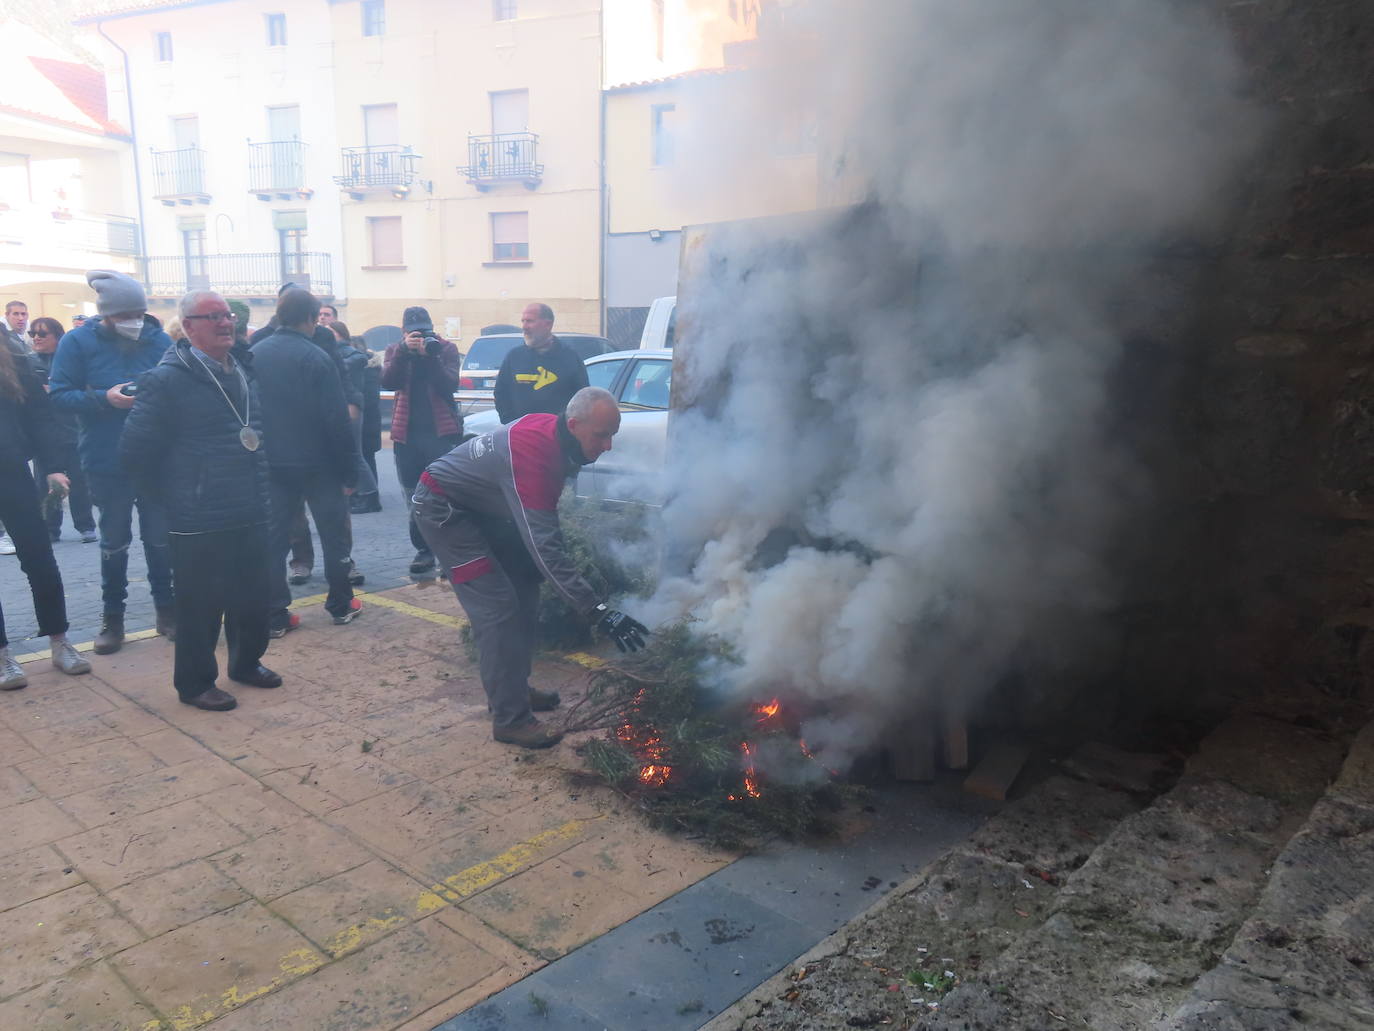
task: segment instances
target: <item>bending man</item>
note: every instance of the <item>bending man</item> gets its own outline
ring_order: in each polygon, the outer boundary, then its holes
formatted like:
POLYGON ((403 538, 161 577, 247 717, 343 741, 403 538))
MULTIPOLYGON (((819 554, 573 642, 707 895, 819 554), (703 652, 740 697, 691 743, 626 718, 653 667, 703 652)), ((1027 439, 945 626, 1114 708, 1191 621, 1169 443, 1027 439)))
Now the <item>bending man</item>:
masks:
POLYGON ((557 510, 557 502, 568 477, 609 450, 621 419, 614 397, 604 389, 588 386, 573 396, 564 415, 530 414, 491 433, 472 438, 429 465, 421 475, 412 503, 416 525, 450 579, 453 589, 470 620, 479 653, 480 673, 493 718, 494 740, 530 748, 553 746, 562 736, 537 721, 532 711, 552 709, 559 701, 557 693, 536 691, 528 683, 535 640, 540 580, 544 578, 624 651, 642 648, 645 627, 629 616, 608 608, 580 575, 564 547, 557 510))

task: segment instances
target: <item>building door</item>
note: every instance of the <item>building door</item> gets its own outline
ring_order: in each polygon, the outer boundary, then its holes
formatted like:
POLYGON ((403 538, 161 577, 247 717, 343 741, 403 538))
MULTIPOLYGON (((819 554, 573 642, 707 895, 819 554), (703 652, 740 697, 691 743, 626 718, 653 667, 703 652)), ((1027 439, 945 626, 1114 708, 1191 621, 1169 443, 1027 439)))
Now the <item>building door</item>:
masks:
POLYGON ((172 192, 179 194, 198 194, 205 193, 199 149, 199 116, 172 117, 172 128, 175 153, 173 172, 174 188, 172 192))
POLYGON ((494 92, 490 94, 492 129, 493 135, 527 132, 529 121, 529 94, 527 90, 494 92))
POLYGON ((363 176, 366 183, 376 185, 385 185, 399 181, 399 162, 396 152, 399 142, 399 121, 397 104, 369 105, 363 107, 365 144, 363 176))
POLYGON ((210 284, 206 254, 206 232, 203 226, 198 227, 186 227, 182 230, 186 285, 186 290, 208 289, 210 284))
POLYGON ((267 111, 272 187, 286 189, 295 189, 304 185, 302 162, 303 156, 299 143, 301 130, 300 109, 298 105, 269 107, 267 111))

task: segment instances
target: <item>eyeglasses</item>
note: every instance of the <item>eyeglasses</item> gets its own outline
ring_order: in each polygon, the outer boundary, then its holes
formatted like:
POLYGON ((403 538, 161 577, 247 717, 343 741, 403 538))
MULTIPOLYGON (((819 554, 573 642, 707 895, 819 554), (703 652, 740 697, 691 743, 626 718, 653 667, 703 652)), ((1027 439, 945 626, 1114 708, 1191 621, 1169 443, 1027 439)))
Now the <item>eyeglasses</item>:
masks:
POLYGON ((201 320, 208 320, 220 322, 233 322, 237 316, 232 312, 214 312, 206 314, 184 316, 182 321, 201 320))
POLYGON ((48 337, 52 335, 50 332, 43 330, 29 330, 28 335, 32 338, 48 337))

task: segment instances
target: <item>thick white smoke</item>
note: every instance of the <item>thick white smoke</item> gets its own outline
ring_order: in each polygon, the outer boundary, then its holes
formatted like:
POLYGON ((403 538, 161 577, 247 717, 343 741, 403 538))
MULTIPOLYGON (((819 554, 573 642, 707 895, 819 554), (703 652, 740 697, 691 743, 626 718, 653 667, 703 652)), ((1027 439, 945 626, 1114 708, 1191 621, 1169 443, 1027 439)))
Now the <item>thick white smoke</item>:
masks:
MULTIPOLYGON (((726 687, 758 699, 779 692, 829 703, 805 734, 837 755, 870 746, 887 725, 928 701, 962 712, 1004 678, 1033 668, 1042 676, 1110 651, 1102 617, 1118 599, 1107 551, 1120 516, 1146 493, 1144 477, 1113 439, 1108 382, 1124 347, 1116 311, 1154 247, 1207 232, 1225 208, 1225 188, 1255 136, 1225 32, 1190 4, 1131 0, 879 0, 794 6, 723 107, 703 112, 680 104, 690 155, 710 141, 815 118, 826 197, 866 204, 782 227, 741 225, 713 233, 700 254, 687 254, 679 303, 684 334, 679 373, 698 405, 674 420, 666 536, 695 559, 690 571, 665 579, 649 608, 655 620, 689 613, 736 645, 743 662, 726 687)), ((684 188, 729 190, 733 171, 718 150, 684 176, 684 188)))

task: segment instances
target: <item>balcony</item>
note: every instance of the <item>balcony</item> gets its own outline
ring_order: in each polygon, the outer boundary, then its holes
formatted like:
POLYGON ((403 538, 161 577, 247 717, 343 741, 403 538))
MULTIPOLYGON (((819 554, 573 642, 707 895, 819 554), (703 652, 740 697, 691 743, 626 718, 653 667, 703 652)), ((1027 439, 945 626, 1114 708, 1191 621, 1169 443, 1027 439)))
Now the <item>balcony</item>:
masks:
POLYGON ((341 148, 342 173, 333 180, 356 201, 371 192, 388 191, 398 199, 404 197, 419 179, 415 164, 422 156, 412 152, 411 148, 398 145, 341 148))
POLYGON ((13 208, 0 206, 0 245, 10 244, 23 246, 25 263, 34 265, 49 264, 87 267, 89 263, 79 255, 137 256, 140 250, 137 220, 121 216, 74 212, 64 209, 52 211, 32 206, 13 208))
POLYGON ((179 204, 208 204, 211 198, 206 189, 205 168, 205 152, 197 146, 173 150, 153 151, 155 192, 153 197, 169 207, 179 204))
POLYGON ((144 260, 144 279, 149 297, 178 298, 193 289, 212 289, 228 297, 249 297, 274 298, 282 283, 291 281, 321 297, 332 297, 331 255, 321 252, 266 253, 150 256, 144 260))
POLYGON ((505 182, 517 182, 532 190, 541 184, 544 166, 536 161, 538 136, 529 132, 517 132, 468 137, 469 165, 458 169, 468 182, 484 192, 493 185, 505 182))
POLYGON ((297 198, 308 199, 314 192, 306 185, 305 170, 306 144, 298 140, 249 143, 249 192, 264 200, 297 198))

